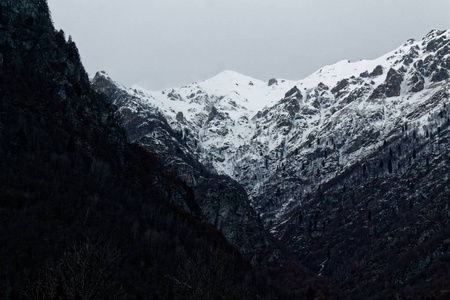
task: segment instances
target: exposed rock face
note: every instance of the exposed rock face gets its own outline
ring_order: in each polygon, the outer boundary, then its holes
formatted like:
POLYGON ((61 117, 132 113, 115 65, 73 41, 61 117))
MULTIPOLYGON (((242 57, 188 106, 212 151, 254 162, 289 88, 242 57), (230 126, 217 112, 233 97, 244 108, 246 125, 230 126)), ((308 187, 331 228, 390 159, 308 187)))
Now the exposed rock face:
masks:
POLYGON ((0 53, 2 57, 2 65, 6 68, 12 68, 22 73, 32 74, 34 78, 39 79, 45 76, 53 83, 59 86, 57 93, 63 98, 67 97, 67 94, 76 93, 81 94, 81 92, 89 86, 89 79, 80 62, 79 54, 75 44, 69 39, 67 42, 62 31, 55 33, 49 17, 49 11, 46 1, 36 1, 36 3, 17 1, 11 1, 2 3, 1 17, 2 25, 0 39, 0 53), (37 35, 38 39, 34 39, 37 35))
MULTIPOLYGON (((379 65, 375 67, 373 71, 369 74, 370 77, 374 77, 379 76, 383 74, 383 67, 380 65, 379 65)), ((363 74, 365 74, 364 72, 363 74)))
POLYGON ((177 121, 182 122, 184 122, 184 117, 182 112, 178 112, 176 117, 177 121))
POLYGON ((74 127, 79 126, 79 120, 75 115, 82 112, 85 116, 95 115, 94 120, 107 124, 109 115, 104 103, 92 104, 92 98, 85 96, 90 93, 89 79, 81 63, 78 50, 71 38, 66 39, 63 31, 55 31, 49 17, 49 11, 46 1, 2 1, 1 17, 0 52, 3 61, 2 66, 6 69, 11 69, 20 74, 26 74, 34 80, 51 83, 52 95, 61 99, 65 107, 64 116, 74 127), (94 104, 98 109, 94 110, 89 107, 94 104))
POLYGON ((285 94, 285 98, 288 98, 294 96, 297 100, 301 100, 302 99, 302 95, 300 90, 299 90, 297 86, 295 86, 285 94))
POLYGON ((275 85, 279 82, 274 78, 273 78, 269 80, 268 83, 269 86, 275 85))
MULTIPOLYGON (((385 82, 377 87, 374 91, 370 97, 372 99, 377 99, 384 96, 388 97, 393 97, 400 96, 401 86, 401 84, 403 80, 403 76, 398 72, 392 68, 388 71, 385 82)), ((419 87, 413 88, 413 90, 420 90, 420 85, 419 87)))
POLYGON ((424 89, 424 80, 422 76, 420 74, 416 73, 411 79, 409 85, 412 86, 411 91, 414 92, 418 92, 424 89))
POLYGON ((332 89, 331 90, 332 93, 335 94, 335 97, 338 97, 342 95, 341 90, 345 89, 349 84, 348 80, 346 79, 342 79, 344 80, 339 81, 336 86, 332 89))
POLYGON ((391 97, 400 96, 400 92, 401 84, 403 79, 402 75, 398 72, 391 68, 388 73, 386 79, 386 95, 387 97, 391 97))

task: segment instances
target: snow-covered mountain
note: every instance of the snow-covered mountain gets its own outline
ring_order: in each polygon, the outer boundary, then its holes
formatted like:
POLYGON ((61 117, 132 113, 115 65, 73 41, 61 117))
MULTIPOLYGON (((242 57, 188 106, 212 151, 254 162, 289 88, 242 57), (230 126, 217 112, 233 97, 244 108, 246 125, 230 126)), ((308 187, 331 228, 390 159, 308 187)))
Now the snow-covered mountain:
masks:
MULTIPOLYGON (((94 88, 107 94, 117 106, 118 115, 128 132, 129 139, 163 155, 168 164, 184 170, 181 174, 188 183, 196 186, 200 172, 186 171, 194 161, 199 161, 213 172, 230 176, 245 188, 253 207, 262 218, 266 228, 291 247, 301 257, 307 259, 304 263, 321 274, 329 272, 329 276, 342 279, 348 276, 341 269, 355 259, 356 252, 342 252, 354 243, 354 239, 377 233, 380 240, 366 242, 368 246, 385 245, 391 227, 398 223, 397 217, 403 204, 399 204, 399 198, 409 206, 430 210, 423 200, 431 198, 430 192, 440 202, 435 206, 448 210, 450 190, 448 173, 450 109, 449 91, 450 83, 450 31, 433 30, 420 41, 410 40, 391 52, 376 59, 353 62, 345 60, 324 67, 302 80, 271 79, 266 82, 226 70, 211 79, 178 88, 154 92, 137 87, 127 88, 116 82, 103 72, 98 73, 93 80, 94 88), (341 257, 335 268, 327 267, 330 261, 331 244, 341 257), (375 227, 365 225, 353 230, 350 225, 358 220, 366 223, 373 218, 379 221, 375 227), (319 254, 328 251, 324 262, 319 254), (410 188, 413 181, 421 190, 410 188), (329 222, 334 224, 331 229, 326 229, 329 222)), ((409 212, 406 229, 415 224, 423 228, 415 233, 420 236, 429 230, 430 223, 415 220, 417 216, 409 212)), ((439 218, 443 225, 450 223, 450 211, 439 218)), ((365 258, 358 263, 367 264, 371 259, 365 258)), ((402 246, 405 253, 411 249, 402 246)))
MULTIPOLYGON (((438 96, 447 91, 450 61, 449 44, 450 31, 432 31, 421 41, 410 40, 395 50, 377 59, 352 62, 344 60, 324 67, 299 82, 275 78, 265 82, 231 71, 225 71, 210 79, 175 89, 153 92, 137 87, 130 89, 115 83, 117 87, 132 96, 132 100, 119 107, 122 112, 141 114, 146 109, 157 112, 164 116, 174 131, 179 132, 186 146, 201 162, 219 173, 229 175, 244 186, 258 212, 281 217, 298 198, 296 194, 313 192, 315 187, 341 173, 355 163, 374 152, 390 136, 400 132, 406 123, 419 134, 425 134, 430 114, 440 111, 446 103, 438 96)), ((109 77, 104 72, 96 76, 109 77)))

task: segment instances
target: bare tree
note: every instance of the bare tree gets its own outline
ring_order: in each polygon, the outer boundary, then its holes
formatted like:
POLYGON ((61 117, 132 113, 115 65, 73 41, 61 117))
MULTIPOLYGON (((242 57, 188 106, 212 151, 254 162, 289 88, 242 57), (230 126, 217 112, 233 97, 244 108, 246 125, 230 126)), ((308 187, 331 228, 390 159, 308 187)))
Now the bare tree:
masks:
POLYGON ((177 298, 192 299, 228 299, 233 298, 240 294, 241 296, 246 292, 241 290, 235 282, 229 276, 234 272, 230 269, 232 257, 219 253, 214 252, 209 255, 198 253, 189 258, 179 267, 177 277, 173 279, 177 298))
POLYGON ((73 247, 62 255, 58 260, 48 263, 39 273, 37 278, 28 284, 24 292, 24 296, 29 299, 115 299, 122 295, 123 291, 122 287, 115 282, 114 277, 114 271, 118 268, 122 255, 117 249, 109 244, 103 244, 99 241, 95 242, 88 240, 84 244, 73 247))

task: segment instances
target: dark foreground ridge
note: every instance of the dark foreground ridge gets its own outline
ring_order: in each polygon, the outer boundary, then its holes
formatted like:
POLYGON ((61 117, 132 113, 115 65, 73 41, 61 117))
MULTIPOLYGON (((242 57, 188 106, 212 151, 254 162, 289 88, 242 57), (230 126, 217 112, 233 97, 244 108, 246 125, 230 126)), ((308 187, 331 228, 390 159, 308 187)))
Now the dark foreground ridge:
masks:
MULTIPOLYGON (((208 212, 205 200, 222 202, 219 195, 210 194, 228 188, 227 179, 216 180, 212 188, 195 189, 162 163, 160 158, 141 146, 127 142, 125 131, 113 117, 114 110, 109 99, 91 89, 74 41, 53 28, 45 0, 12 1, 0 0, 0 299, 192 299, 284 299, 298 295, 304 296, 314 288, 317 294, 324 288, 318 281, 313 281, 305 270, 284 258, 284 266, 269 261, 278 246, 261 228, 257 217, 241 226, 255 225, 247 232, 219 231, 213 221, 214 202, 208 212), (256 253, 245 241, 255 241, 255 235, 263 245, 256 253), (281 287, 281 280, 288 282, 281 287)), ((247 209, 246 214, 255 215, 247 204, 247 209)), ((234 193, 240 193, 237 185, 234 193)))

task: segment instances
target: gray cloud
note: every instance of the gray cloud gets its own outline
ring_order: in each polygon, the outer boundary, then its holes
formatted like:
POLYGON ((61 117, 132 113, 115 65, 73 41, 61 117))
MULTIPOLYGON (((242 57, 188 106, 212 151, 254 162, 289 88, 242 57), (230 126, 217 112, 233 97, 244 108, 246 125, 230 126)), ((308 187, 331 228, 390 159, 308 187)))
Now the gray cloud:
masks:
POLYGON ((324 65, 344 59, 354 60, 375 58, 395 48, 410 38, 419 39, 432 29, 450 29, 450 1, 446 0, 366 0, 188 0, 48 0, 55 26, 62 29, 74 39, 78 46, 84 63, 90 76, 99 70, 105 70, 118 81, 127 85, 138 84, 153 90, 171 87, 206 79, 226 69, 230 69, 263 80, 273 77, 292 79, 301 79, 324 65))

